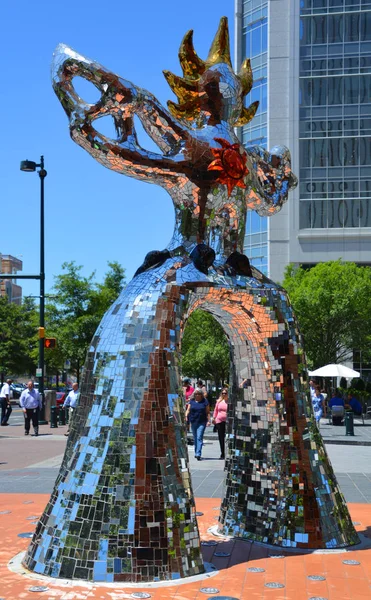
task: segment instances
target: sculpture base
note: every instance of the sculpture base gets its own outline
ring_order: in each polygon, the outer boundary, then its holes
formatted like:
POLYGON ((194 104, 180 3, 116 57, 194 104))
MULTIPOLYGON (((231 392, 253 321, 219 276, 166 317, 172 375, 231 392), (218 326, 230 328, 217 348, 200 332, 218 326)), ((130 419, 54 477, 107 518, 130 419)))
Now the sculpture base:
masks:
POLYGON ((228 535, 225 535, 219 530, 218 525, 214 525, 206 529, 208 533, 218 539, 219 543, 223 542, 240 541, 262 547, 270 552, 269 557, 276 558, 284 557, 286 553, 295 554, 323 554, 342 553, 351 551, 355 549, 360 550, 367 549, 371 549, 371 539, 358 533, 358 537, 359 541, 353 544, 335 548, 322 548, 310 549, 295 547, 285 547, 266 543, 255 540, 251 537, 232 537, 228 535))
POLYGON ((204 561, 213 562, 219 571, 207 575, 167 582, 160 585, 151 583, 136 584, 124 583, 106 584, 74 580, 68 581, 44 577, 23 570, 15 572, 14 553, 25 552, 28 540, 19 538, 18 534, 23 531, 33 531, 27 518, 31 514, 39 515, 49 495, 41 494, 1 494, 2 510, 8 511, 0 516, 0 549, 1 561, 4 566, 1 579, 1 595, 5 598, 72 598, 89 598, 98 600, 103 597, 113 597, 117 600, 134 598, 139 595, 155 600, 172 600, 177 597, 189 600, 200 600, 201 596, 206 598, 216 595, 240 598, 267 595, 267 584, 275 583, 284 586, 285 598, 289 600, 308 600, 307 588, 313 597, 330 597, 329 589, 339 590, 337 598, 355 598, 368 597, 363 593, 371 584, 371 549, 369 545, 362 546, 365 539, 362 533, 371 530, 371 504, 349 504, 349 511, 362 540, 362 545, 353 546, 351 550, 308 552, 274 548, 261 544, 235 539, 228 542, 208 534, 208 529, 215 521, 220 498, 196 498, 196 510, 203 513, 198 519, 204 561), (47 588, 46 593, 32 594, 29 589, 38 587, 47 588), (213 588, 219 592, 199 593, 204 588, 213 588), (285 555, 282 559, 268 559, 272 555, 285 555), (344 594, 344 590, 351 591, 353 595, 344 594), (10 571, 5 567, 9 563, 10 571))
MULTIPOLYGON (((92 589, 103 588, 119 590, 123 591, 128 588, 135 590, 139 590, 144 588, 158 588, 181 585, 205 581, 219 573, 215 566, 211 563, 204 562, 205 571, 201 574, 184 578, 173 580, 147 582, 143 583, 121 582, 104 582, 57 578, 58 586, 69 588, 82 587, 86 589, 92 589)), ((25 568, 23 562, 27 551, 23 551, 14 556, 8 563, 8 569, 12 572, 38 582, 38 585, 45 586, 56 583, 56 579, 52 577, 38 574, 25 568)))

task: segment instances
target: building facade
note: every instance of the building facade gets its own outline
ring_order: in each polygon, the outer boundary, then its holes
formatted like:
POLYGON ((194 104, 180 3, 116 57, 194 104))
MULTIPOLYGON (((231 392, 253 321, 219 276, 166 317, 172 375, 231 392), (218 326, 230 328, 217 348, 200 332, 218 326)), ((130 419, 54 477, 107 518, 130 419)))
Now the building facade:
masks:
POLYGON ((245 145, 260 144, 268 148, 280 143, 288 146, 292 154, 293 171, 299 176, 299 186, 280 213, 269 219, 249 214, 245 240, 245 251, 253 264, 277 281, 282 280, 285 267, 289 262, 311 266, 321 261, 341 259, 363 264, 371 263, 371 0, 236 0, 236 68, 246 56, 251 58, 254 75, 254 85, 246 103, 259 99, 260 106, 256 117, 240 134, 245 145))
POLYGON ((14 274, 14 279, 0 279, 0 296, 7 297, 9 301, 20 305, 22 302, 22 287, 16 283, 16 273, 23 270, 23 262, 14 256, 8 255, 0 254, 0 273, 7 274, 14 274))

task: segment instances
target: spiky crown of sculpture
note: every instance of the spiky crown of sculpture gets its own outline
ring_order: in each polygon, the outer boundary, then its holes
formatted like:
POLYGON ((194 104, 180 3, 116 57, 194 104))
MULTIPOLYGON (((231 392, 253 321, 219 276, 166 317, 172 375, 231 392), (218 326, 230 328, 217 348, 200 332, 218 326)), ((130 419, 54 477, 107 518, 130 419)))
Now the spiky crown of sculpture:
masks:
MULTIPOLYGON (((204 91, 200 85, 201 76, 211 67, 220 63, 226 63, 232 70, 232 74, 240 83, 241 99, 249 93, 252 87, 253 81, 250 59, 245 59, 238 74, 234 75, 231 61, 228 25, 227 18, 222 16, 217 33, 213 41, 206 62, 199 58, 193 47, 193 30, 188 31, 182 41, 179 51, 179 58, 183 73, 183 77, 179 77, 168 71, 164 71, 165 78, 178 99, 178 104, 172 101, 168 101, 168 109, 176 119, 196 120, 200 112, 200 98, 204 91)), ((247 124, 254 116, 260 103, 256 101, 247 108, 243 106, 239 117, 231 125, 240 126, 247 124)))

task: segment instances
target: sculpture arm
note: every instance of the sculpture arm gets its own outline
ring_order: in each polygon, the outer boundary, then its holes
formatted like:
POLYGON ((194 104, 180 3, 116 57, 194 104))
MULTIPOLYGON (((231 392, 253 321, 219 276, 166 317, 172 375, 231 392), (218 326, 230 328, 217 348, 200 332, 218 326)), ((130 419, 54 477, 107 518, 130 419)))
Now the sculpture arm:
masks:
MULTIPOLYGON (((78 54, 66 46, 60 45, 55 52, 52 71, 53 87, 70 121, 71 137, 103 165, 113 170, 138 178, 145 178, 156 183, 173 181, 178 175, 177 167, 183 160, 182 155, 166 156, 143 149, 138 142, 134 125, 134 114, 138 112, 144 121, 151 123, 161 115, 164 123, 168 123, 168 134, 171 138, 170 120, 166 121, 167 114, 154 97, 125 80, 110 72, 100 65, 78 54), (96 104, 88 104, 82 100, 73 87, 72 81, 75 76, 80 76, 92 83, 101 93, 101 97, 96 104), (106 115, 112 116, 118 135, 118 139, 111 139, 98 132, 93 126, 93 122, 106 115), (146 112, 144 116, 140 114, 145 108, 146 112)), ((155 140, 154 131, 156 127, 152 124, 152 136, 155 140)), ((161 137, 159 132, 156 137, 161 137)))
POLYGON ((158 101, 152 94, 143 90, 138 90, 139 94, 138 99, 138 106, 136 113, 140 120, 145 131, 164 153, 178 154, 181 150, 186 140, 190 138, 191 134, 178 122, 174 119, 171 115, 158 101))
POLYGON ((252 146, 247 148, 248 156, 252 164, 252 169, 250 170, 251 180, 251 185, 247 197, 247 208, 254 210, 261 216, 271 216, 280 210, 288 198, 288 192, 297 186, 298 181, 291 169, 291 160, 290 151, 284 146, 276 146, 269 152, 262 148, 257 146, 252 146))

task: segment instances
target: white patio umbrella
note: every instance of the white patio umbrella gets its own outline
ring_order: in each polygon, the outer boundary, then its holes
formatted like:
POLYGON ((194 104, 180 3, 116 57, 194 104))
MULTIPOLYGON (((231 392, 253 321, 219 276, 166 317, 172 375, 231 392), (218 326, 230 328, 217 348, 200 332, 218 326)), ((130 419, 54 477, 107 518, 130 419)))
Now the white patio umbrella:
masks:
POLYGON ((313 376, 324 377, 335 377, 356 378, 360 377, 360 373, 352 369, 340 364, 329 364, 313 371, 308 371, 309 375, 313 376))

